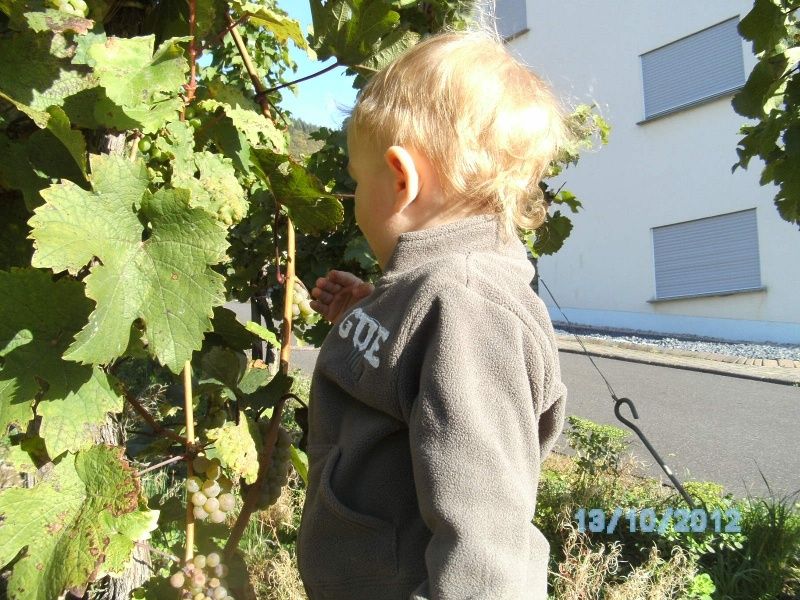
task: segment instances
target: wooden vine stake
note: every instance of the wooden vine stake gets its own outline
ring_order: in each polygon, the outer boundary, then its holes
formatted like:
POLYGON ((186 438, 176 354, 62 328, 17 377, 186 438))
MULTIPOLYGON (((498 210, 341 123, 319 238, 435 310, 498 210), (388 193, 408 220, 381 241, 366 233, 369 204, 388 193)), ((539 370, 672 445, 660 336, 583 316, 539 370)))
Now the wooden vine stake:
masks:
MULTIPOLYGON (((256 481, 245 496, 243 506, 225 546, 225 555, 229 558, 236 550, 251 516, 256 509, 256 505, 270 466, 285 403, 292 394, 286 394, 279 399, 274 406, 266 436, 262 441, 262 448, 258 456, 259 468, 256 481)), ((293 314, 292 309, 295 275, 295 235, 293 221, 287 217, 287 262, 284 283, 284 303, 279 370, 288 377, 291 351, 291 341, 293 314)), ((260 79, 244 42, 237 28, 237 22, 228 14, 228 31, 232 37, 256 91, 256 97, 266 118, 271 119, 265 87, 260 79)), ((280 210, 280 202, 276 200, 276 212, 280 210)))
MULTIPOLYGON (((225 546, 225 554, 229 557, 235 552, 251 516, 255 509, 262 488, 265 483, 278 435, 283 409, 287 400, 292 394, 286 394, 279 399, 274 406, 266 436, 262 443, 262 447, 258 457, 259 467, 256 481, 245 496, 243 506, 225 546)), ((284 316, 281 335, 280 370, 283 374, 288 375, 291 346, 292 320, 293 316, 292 309, 295 273, 295 244, 294 227, 291 219, 287 219, 287 251, 288 256, 286 268, 284 307, 284 316)))
MULTIPOLYGON (((183 373, 184 383, 184 406, 186 421, 187 455, 191 457, 195 439, 194 434, 193 409, 191 377, 191 366, 190 361, 186 360, 183 373)), ((185 562, 189 562, 193 558, 194 544, 194 526, 195 522, 192 503, 190 497, 191 495, 187 488, 186 493, 186 529, 185 562)), ((190 457, 187 461, 187 478, 193 477, 192 461, 190 457)))

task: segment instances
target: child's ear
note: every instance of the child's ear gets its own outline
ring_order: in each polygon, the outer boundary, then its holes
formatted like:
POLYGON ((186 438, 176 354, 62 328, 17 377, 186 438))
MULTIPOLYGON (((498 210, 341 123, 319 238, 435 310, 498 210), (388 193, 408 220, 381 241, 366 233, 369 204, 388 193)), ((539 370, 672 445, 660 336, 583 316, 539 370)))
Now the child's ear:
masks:
POLYGON ((420 187, 420 180, 416 163, 410 153, 404 147, 395 145, 388 148, 384 156, 394 180, 393 183, 393 191, 400 210, 412 202, 417 198, 420 187))

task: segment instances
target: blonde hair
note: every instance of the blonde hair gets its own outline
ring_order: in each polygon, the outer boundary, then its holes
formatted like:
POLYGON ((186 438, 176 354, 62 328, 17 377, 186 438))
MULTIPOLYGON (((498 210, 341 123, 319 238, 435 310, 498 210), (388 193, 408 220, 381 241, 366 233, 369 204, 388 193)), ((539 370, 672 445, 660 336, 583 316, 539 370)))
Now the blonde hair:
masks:
POLYGON ((425 155, 432 163, 446 196, 465 206, 470 213, 499 213, 504 225, 504 238, 517 235, 515 228, 536 229, 546 218, 546 205, 539 183, 551 162, 572 137, 563 110, 545 82, 510 55, 496 31, 483 27, 469 31, 446 31, 425 38, 371 78, 361 91, 347 121, 349 133, 382 152, 392 145, 410 146, 425 155))

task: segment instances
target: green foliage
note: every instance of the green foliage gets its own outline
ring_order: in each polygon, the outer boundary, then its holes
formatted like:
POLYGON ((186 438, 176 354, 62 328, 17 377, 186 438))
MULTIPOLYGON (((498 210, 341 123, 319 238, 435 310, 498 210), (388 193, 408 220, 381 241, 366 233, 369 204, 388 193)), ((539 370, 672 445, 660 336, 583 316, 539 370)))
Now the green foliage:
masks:
POLYGON ((702 573, 695 576, 687 593, 687 600, 712 600, 712 594, 716 591, 716 587, 714 584, 712 579, 708 573, 702 573))
POLYGON ((779 189, 773 200, 782 218, 800 227, 800 114, 797 109, 800 104, 800 31, 796 15, 800 5, 799 0, 755 0, 752 10, 739 22, 738 30, 742 37, 752 43, 752 48, 758 59, 744 86, 732 99, 732 105, 737 114, 757 120, 755 124, 742 125, 739 132, 744 135, 739 141, 737 149, 739 161, 732 166, 732 173, 738 167, 746 168, 755 155, 765 162, 760 179, 761 186, 773 182, 779 189))
POLYGON ((143 319, 151 353, 177 373, 199 344, 203 332, 209 329, 213 307, 224 302, 223 277, 209 268, 224 259, 225 232, 208 213, 189 207, 190 195, 185 189, 162 189, 153 194, 147 192, 141 164, 94 155, 91 159, 93 191, 89 193, 67 180, 42 192, 47 203, 35 211, 30 221, 35 250, 32 265, 75 274, 97 256, 103 264, 91 268, 86 280, 86 295, 96 301, 96 310, 65 354, 65 358, 87 363, 105 364, 122 355, 128 346, 132 322, 138 318, 143 319), (131 168, 137 172, 136 176, 129 175, 131 168))
POLYGON ((93 577, 122 570, 131 557, 135 541, 142 539, 155 528, 159 512, 146 509, 140 496, 140 485, 134 472, 121 456, 121 450, 98 445, 74 455, 68 454, 44 473, 40 482, 32 489, 10 488, 0 493, 0 518, 3 522, 3 535, 0 541, 0 563, 6 564, 24 550, 14 567, 8 585, 10 597, 50 600, 58 596, 67 587, 82 588, 93 577))
MULTIPOLYGON (((142 500, 140 469, 186 450, 175 438, 187 432, 187 414, 181 370, 190 362, 194 429, 208 456, 219 458, 235 490, 254 481, 258 468, 259 429, 279 398, 290 390, 308 402, 308 386, 245 355, 262 338, 278 348, 282 315, 287 216, 292 218, 296 237, 295 271, 308 289, 332 267, 347 269, 369 282, 379 275, 376 260, 356 225, 352 205, 353 182, 347 177, 345 132, 297 124, 315 144, 289 157, 290 115, 275 109, 295 67, 289 56, 290 43, 321 60, 332 57, 356 77, 356 87, 416 41, 448 24, 464 27, 472 2, 457 0, 332 1, 311 3, 315 29, 306 36, 297 21, 270 1, 195 0, 195 40, 191 45, 189 3, 158 0, 142 3, 76 2, 46 9, 36 0, 0 0, 0 293, 0 433, 4 469, 41 478, 32 490, 13 487, 0 493, 0 566, 10 568, 9 599, 56 598, 69 588, 79 593, 108 573, 120 573, 129 566, 134 542, 147 540, 161 550, 182 554, 186 465, 179 461, 164 468, 169 480, 142 500), (228 300, 252 301, 261 313, 247 329, 222 305, 228 300), (112 448, 101 442, 120 416, 127 427, 124 447, 112 448), (252 76, 226 27, 234 20, 255 70, 252 76), (252 79, 262 81, 267 91, 255 97, 252 79), (190 45, 198 53, 192 80, 190 45)), ((202 523, 195 538, 200 552, 224 543, 232 525, 202 523)), ((308 470, 304 436, 289 451, 298 476, 290 494, 297 501, 308 470)), ((320 344, 331 324, 293 321, 293 332, 298 340, 320 344)), ((551 200, 577 210, 581 204, 566 191, 551 200)), ((148 582, 146 597, 160 597, 164 581, 148 582)), ((243 582, 247 566, 237 558, 231 565, 243 582)), ((292 414, 307 430, 307 407, 292 414)), ((587 114, 576 114, 575 123, 593 121, 587 114)), ((170 571, 156 566, 154 576, 170 571)))
POLYGON ((614 426, 597 424, 589 420, 575 416, 569 416, 568 421, 570 428, 567 434, 570 446, 576 451, 576 463, 581 477, 587 479, 593 479, 602 473, 618 473, 622 456, 629 444, 627 432, 614 426))
POLYGON ((724 548, 709 558, 707 569, 716 584, 718 597, 727 600, 742 600, 749 599, 766 600, 780 597, 780 593, 795 594, 800 592, 800 503, 796 503, 796 494, 777 498, 771 491, 767 498, 750 498, 740 504, 742 516, 741 521, 741 543, 733 547, 724 548))
POLYGON ((568 433, 568 439, 576 453, 574 458, 552 454, 543 465, 538 492, 535 522, 551 544, 550 570, 562 574, 557 589, 573 588, 591 598, 651 598, 642 589, 637 594, 632 591, 642 571, 659 570, 664 566, 653 563, 653 552, 662 557, 681 555, 683 562, 694 570, 681 597, 690 600, 773 600, 793 597, 800 589, 800 505, 795 496, 736 499, 715 482, 689 481, 682 483, 698 508, 711 516, 715 510, 721 511, 721 531, 716 531, 716 522, 709 516, 705 531, 675 532, 675 519, 662 532, 660 527, 651 533, 630 532, 627 519, 621 519, 615 531, 589 532, 577 535, 575 525, 577 510, 598 508, 609 518, 617 507, 634 510, 638 515, 642 509, 652 508, 658 516, 688 506, 676 490, 667 491, 658 480, 639 477, 617 459, 623 437, 618 430, 583 419, 569 418, 577 434, 568 433), (726 532, 727 510, 741 513, 741 532, 726 532), (607 442, 615 449, 606 453, 599 447, 607 442), (587 486, 587 475, 591 471, 593 479, 587 486))
MULTIPOLYGON (((554 254, 562 247, 572 230, 572 223, 569 217, 562 213, 562 208, 568 208, 573 214, 578 212, 583 206, 572 192, 560 188, 554 193, 546 182, 542 180, 539 184, 549 211, 543 224, 533 232, 525 234, 524 239, 526 244, 534 257, 554 254)), ((567 147, 562 149, 558 157, 550 165, 545 178, 556 177, 565 169, 571 165, 577 165, 580 153, 599 144, 604 147, 608 142, 610 126, 601 115, 595 112, 596 105, 581 104, 577 106, 567 120, 567 124, 572 134, 572 139, 567 147)))

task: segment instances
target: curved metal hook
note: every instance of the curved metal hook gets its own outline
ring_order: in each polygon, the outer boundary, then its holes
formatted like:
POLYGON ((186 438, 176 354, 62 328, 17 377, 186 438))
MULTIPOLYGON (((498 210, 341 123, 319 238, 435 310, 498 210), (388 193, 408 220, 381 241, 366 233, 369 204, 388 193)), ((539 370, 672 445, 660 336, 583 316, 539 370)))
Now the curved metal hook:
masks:
POLYGON ((629 421, 620 414, 620 407, 623 403, 628 406, 633 416, 633 418, 638 420, 638 413, 632 401, 627 398, 615 398, 614 413, 619 420, 630 428, 639 433, 638 427, 629 421))
POLYGON ((624 417, 620 412, 620 408, 623 404, 629 407, 634 419, 638 419, 638 413, 632 401, 628 398, 615 398, 614 412, 618 420, 634 431, 642 442, 647 448, 679 492, 686 501, 690 508, 695 508, 693 500, 685 490, 678 479, 674 475, 644 434, 636 425, 624 417))

